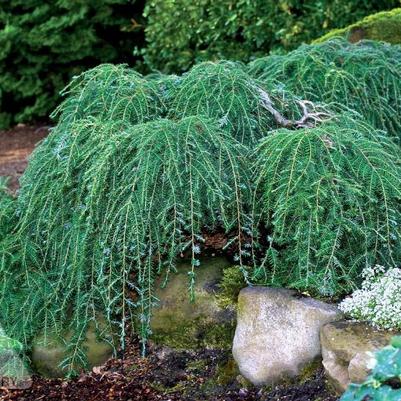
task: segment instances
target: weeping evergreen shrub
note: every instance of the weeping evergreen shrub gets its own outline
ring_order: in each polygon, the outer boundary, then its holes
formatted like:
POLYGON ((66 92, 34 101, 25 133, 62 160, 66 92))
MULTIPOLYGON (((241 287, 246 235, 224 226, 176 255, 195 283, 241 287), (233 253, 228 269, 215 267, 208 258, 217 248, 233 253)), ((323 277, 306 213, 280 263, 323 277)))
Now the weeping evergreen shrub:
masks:
MULTIPOLYGON (((170 101, 168 117, 173 118, 179 118, 192 115, 201 114, 209 116, 217 120, 221 128, 230 132, 239 142, 253 143, 265 135, 265 131, 276 126, 272 116, 263 105, 258 88, 258 83, 247 74, 241 64, 228 61, 214 63, 206 62, 193 67, 190 71, 181 77, 177 77, 169 91, 170 101)), ((282 108, 277 95, 275 99, 278 107, 282 108)))
POLYGON ((7 189, 8 179, 0 176, 0 241, 4 239, 8 234, 11 230, 13 217, 14 213, 14 207, 15 201, 12 196, 7 193, 7 189))
POLYGON ((326 122, 315 128, 305 128, 294 131, 283 129, 276 130, 266 137, 256 148, 253 181, 256 185, 254 196, 254 224, 265 224, 268 235, 263 263, 256 262, 255 276, 266 275, 266 281, 278 285, 284 285, 329 296, 349 292, 360 279, 361 270, 379 261, 386 265, 397 266, 401 258, 401 232, 399 224, 401 220, 401 170, 398 156, 393 144, 383 135, 351 116, 345 115, 326 122))
POLYGON ((163 104, 158 87, 155 81, 145 79, 142 75, 124 65, 103 64, 73 78, 71 82, 61 93, 66 98, 52 114, 53 118, 58 118, 58 130, 68 130, 69 124, 78 120, 89 116, 103 120, 121 120, 133 124, 150 120, 156 117, 162 112, 163 104))
POLYGON ((205 236, 218 230, 227 236, 227 246, 247 282, 278 283, 301 289, 333 295, 346 291, 358 278, 358 272, 367 262, 386 260, 389 267, 399 259, 401 241, 398 233, 401 178, 397 152, 382 134, 367 124, 358 123, 359 114, 336 115, 329 107, 298 98, 275 84, 251 78, 240 63, 220 62, 200 64, 181 77, 156 74, 146 78, 123 66, 103 65, 77 77, 65 91, 66 99, 55 113, 59 123, 36 150, 22 179, 19 197, 14 207, 16 222, 3 244, 4 262, 0 266, 3 279, 0 297, 0 317, 8 335, 24 344, 26 351, 38 333, 63 335, 66 330, 73 333, 63 365, 71 374, 87 363, 83 344, 87 327, 94 322, 102 339, 112 341, 108 333, 118 335, 123 349, 127 331, 133 329, 145 341, 150 336, 149 319, 157 301, 154 295, 155 277, 162 275, 165 285, 175 269, 176 255, 187 255, 192 262, 188 274, 188 295, 191 299, 205 236))
POLYGON ((0 297, 9 295, 9 292, 5 290, 4 284, 8 280, 3 280, 4 277, 11 274, 9 267, 12 262, 18 259, 18 249, 14 248, 14 239, 12 233, 17 224, 17 200, 9 194, 7 186, 8 184, 8 177, 0 177, 0 276, 2 279, 0 285, 0 297))
MULTIPOLYGON (((272 85, 268 82, 261 82, 250 77, 242 63, 227 61, 205 62, 193 67, 189 72, 185 73, 180 77, 174 76, 169 76, 158 82, 165 82, 167 95, 163 96, 168 105, 168 111, 167 116, 174 119, 192 115, 201 114, 206 115, 218 121, 220 127, 234 136, 237 140, 250 146, 266 135, 269 130, 275 129, 290 121, 296 121, 302 117, 305 111, 299 103, 299 99, 295 97, 289 92, 276 85, 272 85)), ((317 104, 312 106, 322 112, 323 108, 317 104)))
MULTIPOLYGON (((59 133, 56 129, 39 149, 25 175, 19 204, 23 211, 20 220, 19 236, 22 249, 29 249, 33 241, 41 259, 33 265, 31 255, 24 255, 18 276, 11 279, 20 283, 20 297, 24 300, 18 318, 6 332, 20 339, 21 332, 30 339, 38 330, 61 331, 68 327, 79 334, 71 342, 71 357, 64 362, 68 367, 85 364, 85 356, 78 348, 84 340, 87 326, 101 311, 109 324, 108 331, 114 331, 113 322, 117 323, 122 342, 125 336, 126 320, 135 309, 140 321, 139 331, 143 338, 148 337, 150 310, 156 301, 153 295, 153 280, 159 271, 167 276, 173 268, 176 255, 188 251, 193 261, 188 283, 191 292, 199 262, 198 256, 203 241, 202 230, 222 227, 228 232, 233 231, 232 241, 237 241, 240 249, 241 231, 248 223, 243 208, 249 198, 248 180, 241 156, 245 153, 242 145, 220 129, 215 121, 201 116, 193 116, 177 121, 163 119, 132 125, 124 121, 103 121, 90 117, 71 124, 70 143, 61 151, 54 152, 59 133)), ((11 311, 15 306, 9 305, 6 309, 11 311)))
MULTIPOLYGON (((18 261, 20 247, 15 247, 14 235, 11 235, 17 224, 17 218, 16 199, 11 196, 7 191, 8 178, 4 177, 0 177, 0 278, 0 303, 2 310, 0 313, 0 320, 3 320, 7 317, 8 309, 3 301, 15 296, 14 302, 18 297, 15 291, 16 287, 12 286, 12 277, 15 272, 13 268, 15 266, 19 266, 18 261)), ((15 320, 17 311, 16 309, 13 314, 10 314, 15 320)))
POLYGON ((303 98, 328 103, 336 103, 342 107, 344 105, 362 114, 364 118, 378 128, 386 130, 390 136, 401 142, 401 47, 372 41, 362 41, 356 44, 349 43, 344 39, 337 38, 320 44, 312 45, 304 45, 284 56, 276 55, 258 59, 249 64, 248 71, 250 75, 265 82, 278 81, 288 90, 303 98))

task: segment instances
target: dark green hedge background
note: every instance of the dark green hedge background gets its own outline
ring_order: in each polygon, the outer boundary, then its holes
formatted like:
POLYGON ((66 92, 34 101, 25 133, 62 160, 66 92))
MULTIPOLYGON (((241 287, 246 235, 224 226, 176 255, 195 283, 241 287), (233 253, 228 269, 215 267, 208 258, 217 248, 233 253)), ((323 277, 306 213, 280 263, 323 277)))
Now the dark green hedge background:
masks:
POLYGON ((143 30, 135 29, 131 19, 140 20, 143 7, 138 1, 124 0, 0 0, 0 127, 6 127, 17 122, 28 122, 46 117, 59 101, 59 92, 73 76, 100 63, 109 62, 135 62, 132 52, 133 45, 144 43, 143 30))
POLYGON ((293 49, 303 42, 309 42, 323 33, 336 27, 343 27, 358 20, 362 17, 380 10, 392 8, 400 4, 399 0, 149 0, 144 11, 147 18, 146 36, 147 46, 143 52, 147 65, 168 72, 187 69, 192 64, 199 61, 224 58, 235 59, 246 61, 264 55, 270 50, 280 52, 293 49))
POLYGON ((0 0, 0 129, 19 122, 30 122, 46 118, 59 100, 59 92, 73 76, 84 70, 103 62, 128 63, 145 72, 155 69, 165 72, 179 72, 185 70, 198 61, 226 58, 245 61, 266 54, 270 51, 282 52, 319 37, 330 29, 345 26, 371 13, 399 6, 400 0, 204 0, 148 0, 145 5, 145 0, 0 0))

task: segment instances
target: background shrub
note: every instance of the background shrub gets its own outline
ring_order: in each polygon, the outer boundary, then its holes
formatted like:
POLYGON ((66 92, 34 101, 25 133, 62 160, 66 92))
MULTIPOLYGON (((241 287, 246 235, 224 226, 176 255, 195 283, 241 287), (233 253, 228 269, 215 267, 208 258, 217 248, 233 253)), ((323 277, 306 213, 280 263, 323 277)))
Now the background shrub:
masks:
POLYGON ((0 128, 19 122, 26 122, 46 117, 55 106, 59 97, 59 91, 70 81, 71 77, 90 67, 106 62, 135 62, 132 53, 132 46, 142 44, 142 31, 136 32, 130 19, 140 15, 143 7, 141 0, 80 0, 76 1, 64 0, 11 0, 2 2, 0 9, 0 128))
POLYGON ((152 68, 167 72, 186 70, 193 64, 200 61, 220 59, 226 58, 236 60, 248 61, 252 58, 264 55, 271 50, 293 49, 303 42, 308 42, 331 29, 345 26, 373 12, 394 8, 401 3, 397 0, 324 0, 320 1, 310 0, 305 1, 295 0, 222 0, 218 1, 208 0, 148 0, 144 14, 147 19, 146 34, 147 47, 144 51, 145 62, 152 68))
POLYGON ((398 8, 390 11, 385 11, 371 15, 359 21, 344 28, 332 30, 322 37, 314 41, 314 43, 320 43, 328 40, 334 37, 343 37, 353 43, 363 39, 382 41, 394 44, 401 44, 401 9, 398 8))
POLYGON ((280 51, 294 48, 299 44, 320 36, 324 32, 332 28, 345 26, 372 12, 399 6, 399 0, 376 0, 370 1, 342 0, 317 2, 309 0, 305 3, 298 0, 258 0, 222 1, 202 0, 149 0, 144 11, 145 0, 81 0, 77 1, 61 0, 11 0, 3 3, 0 12, 0 129, 19 122, 29 122, 47 117, 59 98, 59 92, 72 77, 100 63, 114 62, 134 64, 142 70, 157 69, 166 72, 187 70, 194 62, 226 58, 247 61, 254 57, 264 55, 271 50, 280 51), (147 48, 144 48, 144 29, 146 25, 147 48))

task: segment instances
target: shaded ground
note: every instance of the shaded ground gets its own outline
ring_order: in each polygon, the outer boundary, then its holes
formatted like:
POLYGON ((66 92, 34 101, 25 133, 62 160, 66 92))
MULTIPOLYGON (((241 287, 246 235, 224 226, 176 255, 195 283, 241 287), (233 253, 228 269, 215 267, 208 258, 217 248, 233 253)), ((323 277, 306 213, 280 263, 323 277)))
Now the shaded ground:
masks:
POLYGON ((14 193, 18 187, 18 180, 25 169, 27 164, 27 159, 37 143, 46 136, 48 132, 47 127, 33 127, 22 125, 20 125, 8 131, 0 131, 0 176, 7 176, 11 177, 10 184, 10 188, 14 193))
MULTIPOLYGON (((206 350, 199 352, 175 352, 155 347, 150 349, 147 358, 140 358, 137 341, 128 347, 129 351, 122 357, 111 360, 104 366, 95 368, 90 372, 72 380, 33 378, 33 384, 31 388, 23 391, 9 390, 0 387, 0 401, 62 401, 104 401, 108 400, 135 401, 338 401, 327 390, 322 372, 318 372, 315 376, 303 383, 267 389, 246 389, 246 385, 236 370, 229 353, 206 350)), ((11 188, 14 192, 18 187, 18 180, 26 167, 28 157, 37 143, 47 135, 47 127, 37 127, 19 126, 9 131, 0 131, 0 176, 11 176, 11 188)))
POLYGON ((0 400, 5 401, 34 401, 38 400, 53 401, 63 400, 74 401, 101 401, 105 400, 126 401, 337 401, 326 389, 323 374, 319 372, 305 383, 296 385, 271 389, 247 389, 230 361, 230 353, 207 350, 199 352, 175 352, 170 349, 156 347, 150 350, 147 358, 140 358, 138 347, 134 343, 124 358, 110 360, 106 365, 94 368, 92 372, 82 375, 74 380, 64 381, 58 379, 48 380, 35 377, 31 388, 23 391, 14 391, 0 390, 0 400))

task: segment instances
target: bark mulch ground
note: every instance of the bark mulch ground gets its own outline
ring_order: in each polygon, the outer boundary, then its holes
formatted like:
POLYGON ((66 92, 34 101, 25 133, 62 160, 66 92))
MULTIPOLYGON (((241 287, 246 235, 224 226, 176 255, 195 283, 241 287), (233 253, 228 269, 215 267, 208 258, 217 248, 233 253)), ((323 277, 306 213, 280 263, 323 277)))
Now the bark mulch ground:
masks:
MULTIPOLYGON (((327 390, 323 372, 318 372, 306 382, 266 389, 246 388, 242 380, 232 370, 229 352, 205 350, 199 352, 189 351, 175 351, 164 348, 152 347, 145 359, 140 356, 138 342, 133 341, 125 355, 107 362, 104 366, 96 367, 90 372, 70 380, 56 379, 45 379, 34 375, 32 386, 25 390, 11 390, 0 387, 0 401, 56 401, 60 400, 81 401, 219 401, 337 401, 336 397, 327 390)), ((18 180, 26 167, 28 157, 37 143, 47 135, 48 127, 33 127, 20 125, 9 131, 0 131, 0 176, 11 176, 10 189, 15 192, 18 187, 18 180)))
POLYGON ((0 401, 35 401, 39 400, 50 401, 66 400, 71 401, 223 401, 335 401, 338 399, 330 394, 326 387, 323 373, 319 371, 304 383, 260 389, 244 387, 243 382, 232 372, 227 372, 227 366, 230 366, 230 352, 207 350, 197 352, 193 351, 174 351, 168 348, 152 347, 145 359, 140 356, 138 342, 128 347, 129 351, 121 358, 109 360, 104 366, 96 367, 90 372, 71 380, 34 378, 32 387, 26 390, 12 390, 0 389, 0 401))
POLYGON ((43 126, 33 127, 20 124, 11 130, 5 131, 0 131, 0 176, 10 176, 10 188, 13 192, 17 191, 19 178, 22 174, 27 166, 27 161, 28 157, 33 150, 36 144, 46 136, 48 132, 48 128, 43 126))

